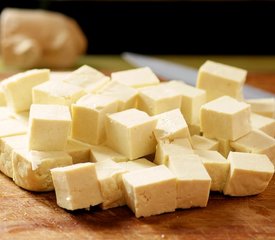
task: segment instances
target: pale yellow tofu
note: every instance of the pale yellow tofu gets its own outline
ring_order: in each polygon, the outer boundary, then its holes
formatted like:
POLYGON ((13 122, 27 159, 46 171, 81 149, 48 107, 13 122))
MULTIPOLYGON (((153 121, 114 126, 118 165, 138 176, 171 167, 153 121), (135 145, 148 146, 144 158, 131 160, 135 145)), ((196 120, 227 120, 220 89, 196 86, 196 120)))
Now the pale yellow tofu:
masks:
POLYGON ((118 109, 118 102, 115 98, 108 96, 88 94, 80 98, 76 103, 72 105, 72 131, 71 136, 73 138, 86 143, 96 145, 103 143, 106 140, 105 125, 106 114, 115 113, 118 109))
POLYGON ((236 151, 240 152, 255 153, 262 154, 266 154, 270 159, 273 163, 275 166, 275 139, 266 134, 261 131, 257 130, 252 130, 251 132, 244 136, 236 140, 237 141, 230 142, 231 147, 236 151))
POLYGON ((24 111, 26 112, 15 113, 11 113, 11 117, 16 119, 22 123, 23 125, 28 126, 29 118, 29 111, 24 111))
POLYGON ((115 162, 125 162, 129 160, 128 158, 122 155, 117 152, 106 146, 98 146, 92 145, 90 146, 91 150, 91 162, 98 162, 107 160, 111 160, 115 162))
POLYGON ((0 138, 0 170, 7 176, 11 178, 13 178, 12 158, 13 150, 16 149, 27 149, 27 135, 25 134, 23 135, 19 135, 8 137, 0 138))
POLYGON ((30 117, 28 133, 29 137, 29 150, 48 151, 55 151, 64 150, 66 145, 67 139, 70 131, 71 125, 71 117, 69 109, 67 106, 57 105, 32 104, 30 111, 30 117))
POLYGON ((244 153, 234 152, 230 152, 228 157, 231 166, 229 175, 223 192, 225 195, 238 196, 245 196, 258 194, 264 191, 268 185, 274 173, 274 167, 272 163, 266 155, 260 154, 244 153))
POLYGON ((50 76, 50 71, 47 69, 35 69, 16 74, 4 80, 2 84, 5 96, 8 107, 12 109, 15 112, 20 112, 29 110, 32 103, 32 88, 48 80, 50 76))
POLYGON ((125 189, 125 195, 127 204, 134 213, 137 218, 142 217, 146 217, 163 213, 175 211, 176 207, 176 178, 167 167, 162 165, 130 172, 123 175, 123 181, 125 189))
POLYGON ((115 81, 128 86, 136 88, 159 84, 159 80, 149 67, 141 67, 143 68, 132 69, 123 71, 115 72, 112 73, 111 76, 112 81, 115 81))
POLYGON ((210 190, 213 191, 218 191, 222 192, 225 184, 226 182, 230 167, 229 161, 218 152, 217 151, 205 150, 195 150, 194 153, 198 155, 200 158, 209 175, 211 178, 211 186, 210 190))
POLYGON ((262 131, 266 133, 268 135, 274 138, 275 136, 275 120, 272 118, 266 117, 258 114, 252 113, 251 116, 250 121, 251 119, 251 125, 253 129, 257 129, 262 131))
POLYGON ((0 106, 0 121, 4 119, 8 119, 12 117, 12 113, 9 109, 9 108, 2 106, 0 106))
POLYGON ((177 182, 177 203, 176 208, 181 208, 186 209, 184 208, 199 207, 206 207, 208 201, 210 190, 211 183, 211 179, 206 170, 200 159, 197 155, 191 154, 190 155, 178 156, 170 156, 168 163, 168 167, 171 171, 176 176, 177 182))
POLYGON ((196 88, 183 83, 184 82, 176 81, 170 81, 172 82, 168 82, 169 86, 173 87, 175 92, 178 92, 181 96, 182 99, 181 104, 181 111, 185 119, 188 124, 197 124, 199 121, 199 114, 200 108, 205 102, 206 104, 206 92, 205 90, 196 88))
POLYGON ((177 138, 190 138, 190 135, 188 127, 186 122, 182 114, 179 109, 174 109, 154 116, 155 119, 157 119, 157 124, 154 130, 154 134, 158 142, 166 139, 170 140, 173 140, 177 138))
POLYGON ((26 133, 27 131, 27 127, 18 120, 11 118, 8 118, 0 120, 0 138, 5 137, 17 135, 21 135, 26 133))
POLYGON ((4 93, 3 87, 1 83, 0 86, 0 106, 6 106, 6 99, 4 93))
POLYGON ((225 95, 230 96, 239 100, 243 99, 242 94, 242 88, 246 79, 247 71, 243 69, 211 61, 208 60, 201 66, 198 73, 197 84, 198 88, 206 90, 207 98, 207 102, 225 95))
POLYGON ((220 153, 226 158, 227 158, 230 151, 232 151, 231 145, 230 144, 230 140, 224 139, 217 139, 219 146, 219 150, 218 148, 219 153, 220 153))
POLYGON ((68 210, 88 209, 92 206, 98 205, 102 202, 102 198, 96 172, 94 163, 80 163, 69 166, 51 169, 51 173, 52 177, 57 200, 57 203, 59 206, 68 210))
POLYGON ((95 163, 97 175, 99 181, 102 197, 102 201, 101 208, 103 209, 107 209, 125 205, 126 204, 124 195, 123 190, 122 176, 126 171, 127 173, 126 169, 122 168, 118 163, 114 162, 111 160, 107 160, 98 162, 95 163))
POLYGON ((192 135, 194 136, 191 136, 191 144, 193 148, 193 149, 200 150, 218 150, 219 148, 219 143, 218 141, 214 139, 210 139, 203 136, 196 135, 192 135))
POLYGON ((251 107, 251 111, 260 115, 267 116, 265 117, 275 118, 275 98, 262 98, 258 99, 247 99, 246 101, 251 107))
POLYGON ((157 122, 157 120, 152 118, 145 113, 136 109, 129 109, 124 111, 108 115, 106 123, 107 143, 108 146, 119 153, 125 156, 131 160, 136 159, 155 152, 156 142, 153 132, 157 122))
POLYGON ((70 106, 78 100, 81 96, 85 95, 85 92, 81 87, 71 84, 60 81, 48 81, 44 83, 37 86, 33 88, 32 93, 33 99, 33 103, 38 104, 54 104, 70 106))
POLYGON ((189 131, 191 136, 196 135, 202 135, 201 126, 200 128, 200 123, 198 122, 194 124, 188 124, 189 131))
POLYGON ((72 164, 72 158, 66 153, 62 151, 49 151, 45 152, 39 151, 30 151, 26 148, 22 149, 14 149, 12 157, 13 171, 13 181, 19 186, 27 190, 40 192, 53 190, 54 188, 50 171, 53 168, 67 166, 72 164))
POLYGON ((243 136, 248 133, 251 129, 250 118, 250 106, 244 102, 240 102, 228 96, 224 96, 212 101, 207 103, 202 106, 200 114, 201 128, 203 133, 205 137, 212 138, 233 140, 233 141, 243 136))
POLYGON ((90 150, 91 146, 89 145, 73 139, 68 139, 64 150, 66 152, 72 157, 73 164, 88 162, 90 161, 90 150))
POLYGON ((175 91, 174 87, 169 85, 169 83, 163 83, 154 86, 150 86, 139 89, 138 103, 137 105, 139 110, 145 111, 146 112, 150 115, 152 116, 158 114, 171 110, 178 108, 181 108, 181 94, 176 91, 175 91))
POLYGON ((175 139, 174 141, 170 142, 159 142, 157 146, 156 147, 156 151, 154 161, 154 163, 158 165, 162 164, 167 165, 168 161, 171 156, 182 156, 188 154, 192 154, 193 152, 192 146, 191 145, 189 141, 189 139, 185 138, 183 139, 175 139))
POLYGON ((135 160, 124 162, 118 162, 119 166, 126 170, 128 172, 130 172, 138 170, 153 167, 157 165, 145 158, 140 158, 135 160))
POLYGON ((137 101, 138 92, 137 90, 133 88, 115 81, 111 81, 105 85, 99 90, 98 89, 97 94, 99 94, 113 97, 117 99, 119 104, 118 107, 118 111, 122 111, 127 109, 134 108, 136 107, 137 101))
POLYGON ((88 93, 94 93, 100 88, 108 82, 110 81, 110 78, 106 76, 102 73, 95 69, 87 65, 84 65, 67 75, 63 80, 63 81, 80 87, 84 89, 88 93))

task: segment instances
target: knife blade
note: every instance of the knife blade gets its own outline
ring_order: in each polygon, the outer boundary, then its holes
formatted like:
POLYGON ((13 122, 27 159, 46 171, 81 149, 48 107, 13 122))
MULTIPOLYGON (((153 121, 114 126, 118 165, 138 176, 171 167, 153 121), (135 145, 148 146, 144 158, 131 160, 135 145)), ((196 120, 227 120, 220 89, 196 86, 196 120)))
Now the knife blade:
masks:
MULTIPOLYGON (((154 72, 159 76, 164 78, 168 80, 181 80, 190 85, 195 86, 198 72, 198 70, 194 68, 187 66, 163 60, 153 57, 140 54, 133 53, 127 52, 122 53, 122 58, 126 61, 137 67, 143 67, 147 66, 151 68, 153 72, 154 72)), ((257 98, 274 98, 275 94, 253 87, 245 84, 243 88, 244 99, 257 98)))

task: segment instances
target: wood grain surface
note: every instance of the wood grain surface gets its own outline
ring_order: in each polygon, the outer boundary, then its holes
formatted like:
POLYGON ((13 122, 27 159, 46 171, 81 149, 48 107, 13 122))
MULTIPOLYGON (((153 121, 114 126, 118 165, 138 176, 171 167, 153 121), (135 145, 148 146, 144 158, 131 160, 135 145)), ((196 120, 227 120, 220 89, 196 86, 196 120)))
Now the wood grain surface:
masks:
MULTIPOLYGON (((0 173, 0 240, 13 239, 26 239, 30 240, 43 239, 126 239, 186 239, 191 240, 196 239, 200 240, 213 239, 232 239, 236 240, 243 239, 247 239, 268 240, 275 239, 275 176, 272 180, 268 187, 263 193, 256 196, 239 198, 227 197, 217 193, 211 193, 210 199, 206 208, 197 208, 185 210, 177 210, 176 212, 145 218, 136 219, 131 211, 126 207, 121 207, 103 211, 98 208, 94 208, 89 211, 84 210, 72 212, 65 211, 57 206, 54 192, 44 193, 32 193, 19 188, 14 184, 12 180, 0 173)), ((275 74, 250 74, 248 80, 251 85, 257 86, 275 93, 275 74)))

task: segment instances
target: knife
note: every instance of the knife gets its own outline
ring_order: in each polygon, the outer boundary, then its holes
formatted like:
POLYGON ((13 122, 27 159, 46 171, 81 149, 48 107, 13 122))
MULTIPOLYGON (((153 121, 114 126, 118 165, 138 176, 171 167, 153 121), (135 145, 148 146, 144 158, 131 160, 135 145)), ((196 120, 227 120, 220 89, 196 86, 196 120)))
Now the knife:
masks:
MULTIPOLYGON (((133 65, 137 67, 143 67, 147 66, 151 68, 157 75, 164 78, 168 80, 181 80, 190 85, 195 86, 197 77, 198 70, 194 68, 187 66, 163 60, 157 58, 129 52, 122 53, 122 58, 133 65)), ((253 87, 246 84, 243 89, 244 99, 256 98, 274 98, 275 94, 253 87)))

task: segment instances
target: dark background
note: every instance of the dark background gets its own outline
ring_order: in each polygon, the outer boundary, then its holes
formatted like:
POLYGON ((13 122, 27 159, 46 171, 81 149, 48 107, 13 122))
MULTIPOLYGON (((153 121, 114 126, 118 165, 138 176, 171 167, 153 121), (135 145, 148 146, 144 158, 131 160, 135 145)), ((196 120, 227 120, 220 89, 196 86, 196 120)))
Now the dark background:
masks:
POLYGON ((122 1, 70 0, 26 1, 0 0, 0 11, 5 7, 36 8, 42 8, 63 13, 76 19, 85 33, 89 40, 88 54, 118 54, 124 51, 152 54, 248 54, 275 55, 275 1, 173 1, 122 1))

